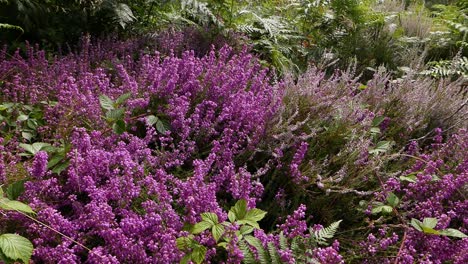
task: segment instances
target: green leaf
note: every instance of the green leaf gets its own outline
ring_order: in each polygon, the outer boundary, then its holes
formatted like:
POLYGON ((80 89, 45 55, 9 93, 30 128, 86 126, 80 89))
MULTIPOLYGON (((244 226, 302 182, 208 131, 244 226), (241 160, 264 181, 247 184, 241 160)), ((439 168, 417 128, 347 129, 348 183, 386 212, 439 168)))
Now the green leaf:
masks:
POLYGON ((383 116, 377 116, 373 119, 372 124, 372 126, 375 127, 379 126, 385 119, 385 117, 383 116))
POLYGON ((164 134, 167 130, 168 132, 168 125, 164 123, 164 122, 159 119, 158 119, 156 123, 156 128, 158 132, 164 134))
POLYGON ((113 109, 106 112, 106 117, 108 121, 112 121, 116 120, 123 119, 125 111, 125 109, 121 108, 117 108, 119 109, 113 109))
POLYGON ((120 105, 125 102, 130 98, 132 94, 130 92, 128 93, 123 94, 116 99, 116 103, 119 105, 120 105))
POLYGON ((124 121, 120 119, 121 120, 117 120, 112 126, 114 133, 118 134, 119 135, 125 132, 126 126, 124 121))
POLYGON ((187 255, 183 255, 185 256, 181 259, 180 264, 188 264, 190 261, 192 256, 190 255, 192 254, 185 254, 187 255))
POLYGON ((64 159, 65 159, 65 155, 61 153, 59 153, 54 155, 53 155, 49 162, 48 163, 47 168, 50 169, 56 165, 64 159))
POLYGON ((256 208, 252 208, 254 209, 249 210, 245 215, 244 219, 253 221, 257 221, 257 222, 264 218, 266 214, 266 212, 262 210, 256 208))
POLYGON ((208 212, 204 212, 206 213, 202 213, 201 216, 203 220, 212 224, 213 225, 219 224, 218 217, 216 214, 208 212))
POLYGON ((244 219, 245 216, 247 212, 247 201, 243 199, 236 202, 235 206, 231 208, 231 212, 232 210, 236 217, 236 219, 244 219))
POLYGON ((146 118, 148 125, 152 126, 158 122, 159 120, 159 118, 153 115, 150 115, 146 117, 146 118))
POLYGON ((29 116, 27 115, 21 114, 23 115, 19 115, 17 118, 17 121, 21 121, 20 122, 28 120, 29 116))
POLYGON ((114 108, 114 102, 109 97, 105 95, 101 95, 100 97, 99 95, 99 101, 102 108, 106 110, 113 110, 114 108))
POLYGON ((35 130, 37 129, 38 123, 35 119, 28 119, 27 122, 27 126, 32 129, 35 130))
POLYGON ((8 186, 6 190, 7 197, 12 200, 16 200, 24 191, 24 183, 27 181, 25 180, 20 180, 8 185, 8 186))
POLYGON ((375 203, 377 206, 372 209, 372 214, 377 214, 382 213, 387 214, 392 212, 393 210, 392 206, 384 205, 383 204, 379 202, 380 203, 375 203))
POLYGON ((37 152, 36 151, 31 144, 27 144, 21 143, 18 145, 29 153, 33 155, 37 152))
POLYGON ((34 212, 29 205, 23 203, 18 201, 12 200, 5 198, 0 198, 0 208, 5 210, 12 211, 19 211, 25 213, 29 213, 34 214, 34 212))
POLYGON ((380 128, 376 127, 372 127, 370 130, 371 134, 377 135, 375 134, 380 134, 381 132, 380 128))
POLYGON ((194 234, 198 234, 206 230, 211 228, 213 225, 213 223, 208 221, 202 221, 198 223, 197 223, 194 225, 191 233, 194 234))
POLYGON ((438 222, 437 218, 424 218, 422 223, 422 227, 434 228, 436 226, 438 222))
POLYGON ((413 226, 416 230, 423 232, 422 227, 422 222, 421 222, 418 220, 414 218, 412 218, 410 223, 412 227, 413 226))
POLYGON ((439 235, 440 233, 439 231, 429 227, 423 226, 422 225, 422 229, 424 233, 429 234, 439 235))
POLYGON ((180 237, 176 239, 176 245, 179 250, 184 250, 188 248, 190 244, 190 238, 186 237, 180 237))
POLYGON ((9 264, 13 264, 16 262, 13 260, 8 258, 3 254, 1 248, 0 251, 0 263, 9 264))
POLYGON ((70 161, 66 161, 64 162, 59 164, 52 169, 52 172, 56 174, 60 174, 63 171, 67 169, 70 163, 70 161))
POLYGON ((390 192, 387 197, 387 200, 388 204, 394 208, 399 204, 400 200, 394 193, 390 192))
POLYGON ((25 263, 29 263, 33 250, 33 246, 31 242, 27 239, 21 236, 14 234, 4 234, 0 236, 0 248, 5 256, 11 259, 16 260, 21 260, 25 263))
POLYGON ((388 151, 390 147, 390 141, 381 141, 377 143, 375 148, 369 150, 369 154, 376 154, 384 153, 388 151))
POLYGON ((212 227, 212 232, 213 238, 215 239, 216 243, 222 235, 223 235, 225 230, 223 225, 221 224, 217 224, 212 227))
POLYGON ((242 235, 251 234, 249 233, 253 232, 254 228, 250 226, 246 225, 244 225, 240 227, 240 232, 242 235))
POLYGON ((221 242, 217 244, 217 246, 225 248, 227 248, 228 243, 226 242, 221 242))
POLYGON ((411 174, 406 176, 401 176, 398 178, 402 181, 407 181, 412 183, 416 183, 416 179, 417 179, 415 174, 411 174))
POLYGON ((38 152, 48 147, 51 147, 51 145, 47 143, 39 142, 35 142, 37 143, 29 144, 25 144, 23 143, 19 144, 20 147, 24 149, 31 154, 34 155, 38 152))
POLYGON ((259 224, 255 221, 244 219, 236 221, 240 224, 246 224, 258 229, 260 229, 260 228, 259 224))
POLYGON ((441 235, 454 237, 459 238, 467 238, 468 236, 462 232, 456 229, 449 228, 449 229, 442 230, 439 232, 440 234, 441 235))
POLYGON ((32 137, 33 139, 33 134, 28 132, 22 132, 22 137, 27 140, 30 141, 31 141, 32 137))
POLYGON ((228 218, 231 223, 232 223, 236 220, 236 216, 235 214, 231 209, 228 213, 228 218))
POLYGON ((192 259, 196 264, 200 264, 204 261, 207 249, 203 246, 198 246, 193 250, 191 256, 192 254, 192 259))

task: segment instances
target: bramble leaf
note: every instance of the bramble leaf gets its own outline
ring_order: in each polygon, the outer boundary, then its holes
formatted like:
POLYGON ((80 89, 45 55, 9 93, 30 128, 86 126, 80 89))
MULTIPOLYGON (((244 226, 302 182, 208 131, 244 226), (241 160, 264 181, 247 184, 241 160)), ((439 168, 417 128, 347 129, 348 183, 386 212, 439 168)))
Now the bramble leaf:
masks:
POLYGON ((21 260, 25 263, 29 263, 33 250, 33 246, 31 242, 27 239, 21 236, 14 234, 4 234, 0 236, 0 248, 3 254, 7 257, 13 260, 21 260))

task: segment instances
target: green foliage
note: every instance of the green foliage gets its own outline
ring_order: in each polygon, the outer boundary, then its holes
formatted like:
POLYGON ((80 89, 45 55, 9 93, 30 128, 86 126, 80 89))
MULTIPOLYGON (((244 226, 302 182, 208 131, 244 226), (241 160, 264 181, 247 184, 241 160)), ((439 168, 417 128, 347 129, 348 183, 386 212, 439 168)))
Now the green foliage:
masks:
POLYGON ((427 234, 437 235, 448 236, 458 238, 467 238, 468 236, 466 235, 462 232, 456 229, 451 228, 440 230, 433 229, 437 226, 438 220, 435 218, 424 218, 422 222, 418 220, 413 218, 410 223, 412 227, 419 231, 424 233, 427 234))
POLYGON ((33 250, 33 246, 31 242, 27 239, 19 235, 15 234, 2 234, 0 237, 0 259, 6 263, 13 263, 16 261, 20 260, 24 263, 28 263, 32 255, 33 250))
MULTIPOLYGON (((116 31, 120 28, 125 29, 127 25, 136 20, 136 18, 128 5, 124 1, 112 0, 76 0, 68 1, 50 0, 46 1, 34 0, 8 0, 4 1, 0 1, 0 26, 0 30, 6 28, 24 31, 23 37, 29 40, 38 41, 45 41, 51 44, 61 44, 67 41, 76 41, 85 32, 99 34, 116 31)), ((19 36, 6 37, 0 40, 11 41, 16 40, 19 36)))
MULTIPOLYGON (((19 235, 6 233, 0 235, 0 261, 7 263, 14 263, 19 260, 23 261, 23 263, 29 263, 33 250, 33 245, 29 240, 19 235)), ((0 210, 15 211, 27 214, 34 214, 34 211, 27 205, 21 202, 13 200, 17 198, 24 189, 22 180, 8 186, 7 191, 7 197, 4 197, 4 194, 2 186, 0 186, 0 210)))
POLYGON ((123 134, 126 130, 126 125, 124 119, 125 109, 120 106, 132 95, 128 93, 122 95, 114 101, 104 94, 99 97, 100 104, 103 109, 106 110, 105 117, 106 121, 112 126, 113 131, 117 134, 123 134))
POLYGON ((195 234, 196 235, 209 230, 212 236, 217 243, 217 246, 226 249, 232 238, 231 237, 227 230, 234 224, 240 226, 239 230, 235 234, 239 242, 240 248, 245 247, 246 240, 249 243, 259 243, 258 240, 249 234, 253 232, 254 228, 260 228, 257 222, 264 218, 266 212, 256 208, 248 209, 246 200, 240 200, 228 211, 228 217, 231 222, 224 222, 220 223, 217 215, 213 213, 207 212, 201 214, 202 221, 188 227, 190 234, 188 237, 181 237, 177 238, 177 247, 186 253, 180 263, 188 263, 190 260, 196 263, 200 263, 204 260, 206 252, 206 248, 193 239, 195 234))
POLYGON ((8 139, 12 135, 17 133, 21 135, 23 139, 29 142, 33 142, 39 139, 40 137, 36 129, 45 124, 44 115, 43 110, 45 106, 54 104, 54 102, 47 102, 43 101, 36 105, 29 105, 17 103, 5 102, 0 105, 0 122, 4 122, 7 124, 0 131, 0 135, 8 139))
POLYGON ((461 77, 468 78, 468 58, 463 56, 464 57, 456 57, 451 60, 446 60, 436 61, 428 63, 428 65, 430 68, 421 72, 422 75, 430 76, 436 78, 457 77, 461 77))

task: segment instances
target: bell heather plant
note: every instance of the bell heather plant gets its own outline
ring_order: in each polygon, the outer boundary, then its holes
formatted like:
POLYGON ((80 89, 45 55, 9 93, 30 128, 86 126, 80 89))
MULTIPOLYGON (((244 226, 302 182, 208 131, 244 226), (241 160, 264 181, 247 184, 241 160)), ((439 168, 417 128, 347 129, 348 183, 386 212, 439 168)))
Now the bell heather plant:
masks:
POLYGON ((344 263, 347 259, 368 262, 410 263, 420 259, 437 263, 466 261, 466 198, 466 119, 461 118, 466 111, 466 93, 460 92, 460 81, 438 83, 412 76, 395 82, 382 71, 364 86, 352 70, 335 72, 330 75, 314 67, 297 79, 290 77, 277 81, 247 49, 234 51, 228 46, 202 54, 193 51, 157 53, 138 40, 123 42, 108 40, 93 42, 85 36, 79 51, 49 58, 44 51, 29 46, 25 54, 0 52, 0 98, 1 102, 0 179, 6 189, 24 185, 15 198, 28 203, 37 215, 28 217, 17 212, 2 212, 0 231, 18 233, 31 239, 35 247, 32 260, 46 263, 176 263, 182 261, 198 263, 254 263, 267 259, 281 263, 344 263), (245 212, 233 218, 231 211, 239 202, 245 212), (269 213, 245 219, 247 212, 263 212, 257 207, 269 213), (424 97, 416 98, 416 93, 428 87, 424 97), (439 100, 450 102, 446 109, 439 100), (355 210, 362 199, 361 210, 355 210))

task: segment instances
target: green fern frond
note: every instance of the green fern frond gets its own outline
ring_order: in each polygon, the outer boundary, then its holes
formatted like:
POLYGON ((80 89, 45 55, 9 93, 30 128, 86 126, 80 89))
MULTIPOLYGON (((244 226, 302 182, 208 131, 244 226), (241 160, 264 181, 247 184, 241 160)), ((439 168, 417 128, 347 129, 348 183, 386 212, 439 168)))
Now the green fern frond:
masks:
POLYGON ((282 262, 280 258, 280 256, 275 246, 272 242, 269 242, 268 245, 268 252, 270 256, 272 264, 281 264, 282 262))
POLYGON ((24 31, 21 27, 13 25, 8 24, 0 23, 0 30, 4 29, 7 30, 18 30, 22 32, 23 34, 24 32, 24 31))
POLYGON ((287 239, 284 235, 282 231, 280 234, 279 242, 281 250, 287 250, 288 248, 288 244, 287 239))
POLYGON ((420 74, 427 76, 431 76, 435 78, 441 78, 453 76, 462 76, 468 78, 468 57, 457 57, 452 60, 445 60, 429 63, 433 65, 428 69, 420 72, 420 74))
POLYGON ((323 228, 317 231, 313 232, 311 232, 313 235, 314 240, 319 244, 326 245, 327 243, 326 244, 327 239, 332 239, 335 234, 342 220, 340 220, 333 223, 329 226, 325 228, 323 228))
POLYGON ((259 239, 252 236, 245 236, 245 240, 248 241, 246 242, 255 248, 257 252, 259 261, 262 264, 269 264, 271 263, 271 259, 269 255, 265 250, 260 240, 259 239))
POLYGON ((207 4, 207 3, 196 0, 182 0, 181 3, 181 9, 187 13, 200 22, 204 24, 212 23, 220 28, 223 28, 224 26, 223 22, 217 18, 209 8, 207 4))
POLYGON ((250 248, 244 241, 240 241, 239 243, 239 247, 242 252, 244 257, 243 259, 243 263, 246 264, 256 264, 259 262, 257 261, 256 260, 254 254, 250 248))

